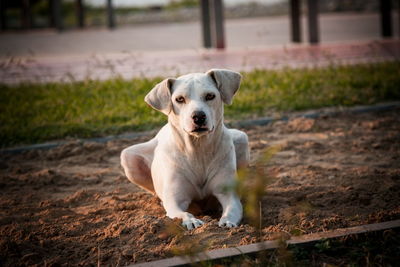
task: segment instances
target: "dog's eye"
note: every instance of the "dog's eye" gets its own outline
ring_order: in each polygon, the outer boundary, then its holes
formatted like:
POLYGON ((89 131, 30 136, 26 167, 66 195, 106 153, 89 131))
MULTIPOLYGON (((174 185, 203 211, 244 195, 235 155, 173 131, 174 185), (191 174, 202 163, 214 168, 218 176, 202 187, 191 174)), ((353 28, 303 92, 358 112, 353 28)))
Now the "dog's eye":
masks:
POLYGON ((211 93, 210 93, 208 94, 207 94, 205 98, 207 102, 208 101, 213 100, 215 97, 215 95, 211 93))
POLYGON ((176 101, 176 102, 180 103, 184 103, 185 102, 185 98, 182 96, 180 96, 175 99, 176 101))

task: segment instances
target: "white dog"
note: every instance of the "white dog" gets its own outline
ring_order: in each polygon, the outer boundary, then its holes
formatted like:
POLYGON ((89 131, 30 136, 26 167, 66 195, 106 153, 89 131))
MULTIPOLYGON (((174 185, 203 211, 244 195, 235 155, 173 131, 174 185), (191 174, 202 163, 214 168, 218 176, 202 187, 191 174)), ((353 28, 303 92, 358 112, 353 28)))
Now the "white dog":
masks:
POLYGON ((233 96, 239 88, 241 77, 239 73, 227 70, 214 69, 204 73, 197 73, 185 75, 175 79, 169 78, 156 85, 146 96, 145 100, 151 107, 162 112, 168 116, 168 122, 153 139, 145 143, 134 145, 123 150, 121 154, 121 163, 129 180, 134 183, 151 192, 155 192, 161 200, 168 217, 182 219, 182 224, 190 230, 200 226, 204 223, 186 211, 192 200, 199 200, 211 195, 215 196, 222 205, 223 213, 219 221, 219 226, 233 227, 238 225, 242 217, 242 205, 234 190, 225 190, 233 187, 237 168, 248 166, 249 158, 248 137, 244 132, 233 129, 227 129, 223 123, 223 103, 231 104, 233 96))

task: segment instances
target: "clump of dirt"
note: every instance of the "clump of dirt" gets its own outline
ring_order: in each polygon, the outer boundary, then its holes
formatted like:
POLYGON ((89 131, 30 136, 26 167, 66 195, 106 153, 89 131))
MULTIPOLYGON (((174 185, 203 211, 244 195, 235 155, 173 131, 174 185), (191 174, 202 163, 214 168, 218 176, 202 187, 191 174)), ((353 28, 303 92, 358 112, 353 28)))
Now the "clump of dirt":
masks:
MULTIPOLYGON (((167 218, 158 198, 130 183, 125 177, 119 164, 119 153, 124 147, 151 139, 149 136, 130 140, 115 140, 105 144, 72 142, 48 151, 32 151, 16 155, 1 155, 0 166, 0 265, 8 266, 31 265, 123 265, 168 257, 178 253, 186 253, 204 249, 210 249, 247 244, 258 241, 258 230, 249 224, 249 219, 245 218, 239 227, 231 229, 219 228, 217 215, 200 212, 199 217, 206 222, 204 226, 191 231, 183 230, 178 221, 167 218)), ((278 145, 280 149, 269 162, 262 163, 269 180, 261 203, 262 215, 262 235, 264 239, 274 239, 281 233, 295 235, 384 221, 400 218, 400 109, 388 112, 357 114, 343 114, 333 118, 305 119, 300 118, 245 130, 249 135, 253 163, 266 148, 278 145)))

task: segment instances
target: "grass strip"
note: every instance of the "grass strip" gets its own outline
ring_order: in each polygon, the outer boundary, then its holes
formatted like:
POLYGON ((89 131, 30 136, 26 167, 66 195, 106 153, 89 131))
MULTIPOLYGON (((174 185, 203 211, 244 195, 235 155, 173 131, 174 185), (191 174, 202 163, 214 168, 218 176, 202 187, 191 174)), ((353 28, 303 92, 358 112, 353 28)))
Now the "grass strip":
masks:
MULTIPOLYGON (((14 86, 0 84, 0 148, 24 143, 34 143, 70 137, 75 138, 95 137, 131 131, 147 130, 166 123, 166 116, 152 109, 143 101, 144 97, 162 77, 150 79, 137 79, 125 80, 118 78, 105 81, 86 80, 81 82, 68 83, 22 84, 14 86)), ((305 69, 259 70, 243 73, 243 83, 234 100, 234 104, 225 108, 225 119, 235 120, 269 115, 276 112, 301 110, 331 106, 348 106, 381 102, 400 99, 400 62, 381 63, 347 66, 332 66, 324 68, 305 69)))

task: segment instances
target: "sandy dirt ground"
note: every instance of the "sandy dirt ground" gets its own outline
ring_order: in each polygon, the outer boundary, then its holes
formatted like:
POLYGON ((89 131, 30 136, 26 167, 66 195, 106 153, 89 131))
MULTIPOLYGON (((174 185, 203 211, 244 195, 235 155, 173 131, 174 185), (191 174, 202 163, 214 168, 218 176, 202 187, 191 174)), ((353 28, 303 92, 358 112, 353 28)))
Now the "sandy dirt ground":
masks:
MULTIPOLYGON (((105 144, 72 142, 57 148, 45 151, 32 151, 16 155, 0 155, 0 266, 23 266, 27 265, 50 266, 119 266, 164 258, 174 255, 186 243, 210 249, 248 244, 257 240, 257 232, 246 217, 238 228, 228 229, 218 227, 218 214, 200 212, 199 217, 207 223, 196 230, 184 231, 177 226, 180 222, 167 219, 158 198, 141 190, 126 179, 119 164, 119 152, 126 146, 148 140, 150 136, 129 140, 115 140, 105 144)), ((350 226, 400 219, 400 109, 390 111, 359 114, 344 114, 316 119, 299 118, 244 130, 249 134, 253 164, 266 148, 279 145, 280 151, 263 167, 270 178, 261 202, 262 220, 262 235, 264 239, 274 239, 279 233, 294 234, 309 233, 350 226)))

